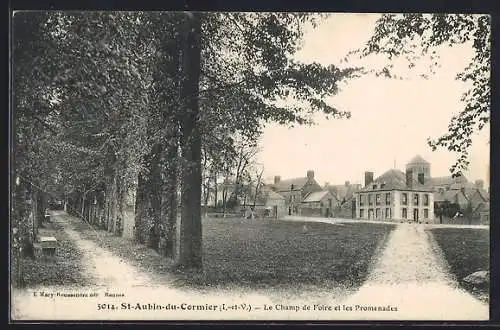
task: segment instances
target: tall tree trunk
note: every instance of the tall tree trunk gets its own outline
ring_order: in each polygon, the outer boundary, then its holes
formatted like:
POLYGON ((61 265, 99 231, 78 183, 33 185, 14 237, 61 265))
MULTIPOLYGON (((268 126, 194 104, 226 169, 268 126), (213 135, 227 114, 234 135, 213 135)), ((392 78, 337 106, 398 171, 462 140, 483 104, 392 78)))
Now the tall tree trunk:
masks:
POLYGON ((182 68, 181 99, 185 105, 181 127, 182 133, 181 138, 182 155, 186 162, 183 170, 182 181, 182 194, 181 198, 182 208, 180 230, 180 247, 178 265, 182 268, 202 269, 202 234, 201 211, 201 187, 202 183, 201 168, 201 137, 199 123, 199 105, 198 101, 201 58, 201 14, 187 12, 183 31, 182 52, 182 68))
POLYGON ((138 173, 138 184, 136 189, 135 212, 135 217, 134 236, 136 241, 142 244, 146 243, 145 242, 144 237, 145 217, 146 197, 145 199, 146 189, 146 180, 143 173, 138 173))
POLYGON ((205 185, 204 194, 203 199, 204 197, 204 216, 207 217, 208 211, 208 206, 210 194, 211 186, 211 173, 209 172, 205 180, 206 184, 205 185))
POLYGON ((162 145, 158 143, 153 146, 150 159, 150 174, 149 183, 147 187, 152 210, 151 214, 152 218, 151 221, 150 236, 148 240, 148 246, 154 249, 158 249, 160 239, 161 223, 161 199, 162 195, 161 188, 161 170, 160 165, 162 145))
POLYGON ((228 190, 227 183, 224 183, 222 195, 222 199, 223 217, 225 217, 226 213, 226 208, 227 198, 228 190))
POLYGON ((23 243, 26 238, 24 237, 27 233, 25 229, 27 217, 26 218, 28 204, 26 203, 27 197, 27 191, 24 180, 17 176, 13 180, 12 206, 13 212, 10 217, 11 221, 11 228, 12 232, 11 239, 11 273, 12 283, 15 287, 24 285, 23 276, 23 265, 22 261, 23 243))
POLYGON ((214 174, 213 180, 214 178, 214 184, 215 208, 215 212, 219 211, 218 210, 218 188, 217 177, 217 173, 215 170, 213 176, 214 174))
POLYGON ((45 218, 45 211, 47 207, 47 195, 44 191, 40 191, 38 192, 37 209, 38 209, 37 216, 37 227, 41 227, 43 222, 45 218))
POLYGON ((117 178, 116 183, 116 224, 114 232, 116 235, 121 236, 123 235, 124 224, 125 214, 125 197, 126 191, 123 180, 117 178))
POLYGON ((165 190, 165 198, 167 205, 167 213, 165 239, 165 253, 167 257, 175 258, 177 251, 176 247, 177 239, 177 227, 178 205, 178 175, 179 171, 178 160, 178 150, 179 146, 177 137, 175 137, 173 142, 171 141, 167 148, 167 167, 165 190))

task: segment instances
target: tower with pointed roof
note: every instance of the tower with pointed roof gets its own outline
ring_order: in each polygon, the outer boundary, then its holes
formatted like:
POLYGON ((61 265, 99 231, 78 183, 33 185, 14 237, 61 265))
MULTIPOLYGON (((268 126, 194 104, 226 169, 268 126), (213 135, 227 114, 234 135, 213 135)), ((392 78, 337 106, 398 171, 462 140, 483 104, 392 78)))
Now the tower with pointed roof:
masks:
POLYGON ((420 184, 424 184, 429 181, 431 177, 430 170, 430 163, 425 160, 424 158, 419 155, 414 156, 406 165, 406 171, 410 176, 410 172, 412 177, 415 182, 419 182, 420 184))

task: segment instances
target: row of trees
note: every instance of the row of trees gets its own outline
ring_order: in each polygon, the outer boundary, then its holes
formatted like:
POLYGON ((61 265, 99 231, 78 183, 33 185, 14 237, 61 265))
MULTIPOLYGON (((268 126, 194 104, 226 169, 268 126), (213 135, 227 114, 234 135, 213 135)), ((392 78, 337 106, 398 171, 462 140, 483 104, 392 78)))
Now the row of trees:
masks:
MULTIPOLYGON (((310 123, 313 110, 340 117, 348 115, 324 103, 323 96, 337 92, 338 81, 355 75, 356 70, 294 62, 292 55, 299 49, 304 27, 316 23, 318 15, 302 14, 282 14, 126 12, 16 12, 13 18, 13 165, 12 178, 15 188, 12 222, 13 241, 22 241, 14 251, 15 261, 23 249, 28 249, 36 236, 31 213, 24 210, 32 199, 62 191, 69 210, 110 231, 119 233, 130 191, 135 194, 135 238, 157 249, 163 239, 166 256, 177 259, 179 267, 200 268, 202 260, 201 213, 202 184, 217 187, 220 178, 233 178, 237 188, 244 186, 262 124, 268 120, 283 124, 310 123), (305 101, 303 107, 281 105, 278 101, 290 97, 305 101), (174 245, 177 222, 180 226, 179 246, 174 245)), ((46 203, 42 201, 39 208, 44 211, 46 203)))

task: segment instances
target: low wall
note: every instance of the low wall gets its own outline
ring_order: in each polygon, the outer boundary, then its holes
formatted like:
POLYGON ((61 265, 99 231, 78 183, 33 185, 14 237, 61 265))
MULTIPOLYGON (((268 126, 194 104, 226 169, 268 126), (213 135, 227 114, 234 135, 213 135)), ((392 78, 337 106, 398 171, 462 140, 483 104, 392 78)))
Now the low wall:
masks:
POLYGON ((487 222, 484 218, 476 217, 471 218, 463 216, 463 217, 452 218, 443 216, 441 222, 439 216, 435 216, 435 220, 434 222, 438 224, 440 223, 445 224, 467 225, 488 225, 489 221, 487 222))

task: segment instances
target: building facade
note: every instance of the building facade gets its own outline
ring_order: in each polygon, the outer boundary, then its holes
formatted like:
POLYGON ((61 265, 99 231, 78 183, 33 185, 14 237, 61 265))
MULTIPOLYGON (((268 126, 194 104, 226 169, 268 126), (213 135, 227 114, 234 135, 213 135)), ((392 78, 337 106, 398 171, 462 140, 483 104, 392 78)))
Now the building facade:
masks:
POLYGON ((275 176, 274 183, 271 187, 274 191, 284 197, 288 210, 288 215, 301 215, 301 204, 305 197, 310 193, 323 190, 314 178, 314 171, 310 170, 306 173, 306 177, 295 178, 283 180, 282 181, 280 176, 275 176))
POLYGON ((325 190, 314 192, 309 193, 304 199, 301 204, 301 215, 305 216, 328 217, 334 217, 334 212, 336 208, 340 205, 340 203, 336 196, 331 193, 330 191, 325 189, 325 190))
POLYGON ((401 171, 394 169, 386 172, 372 182, 373 172, 366 172, 365 177, 365 187, 360 191, 355 193, 356 199, 356 218, 366 220, 395 221, 406 221, 424 223, 435 223, 434 210, 434 203, 432 190, 426 187, 413 179, 413 173, 409 171, 405 174, 401 171))

